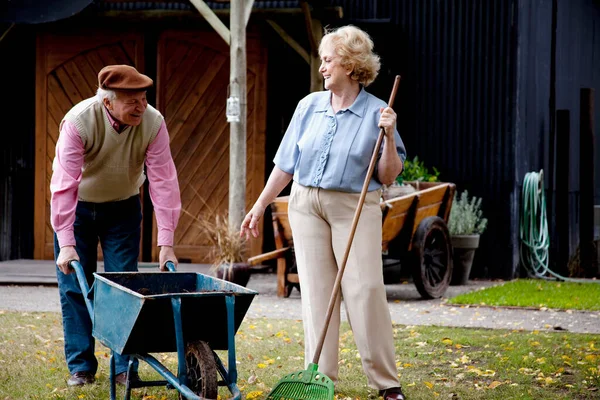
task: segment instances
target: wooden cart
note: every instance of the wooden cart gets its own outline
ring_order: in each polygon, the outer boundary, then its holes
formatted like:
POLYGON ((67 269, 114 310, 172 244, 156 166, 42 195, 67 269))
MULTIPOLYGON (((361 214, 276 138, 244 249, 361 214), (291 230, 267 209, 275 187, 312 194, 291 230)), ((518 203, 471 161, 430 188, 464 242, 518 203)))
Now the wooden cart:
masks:
MULTIPOLYGON (((410 182, 417 191, 405 195, 382 201, 382 257, 386 260, 399 260, 403 268, 410 268, 415 285, 423 298, 439 298, 444 294, 450 282, 452 273, 452 248, 447 223, 456 187, 453 183, 431 182, 410 182)), ((288 297, 294 287, 300 288, 298 275, 295 269, 292 233, 288 218, 288 196, 277 197, 271 207, 276 250, 251 258, 248 263, 256 265, 268 260, 277 259, 277 292, 279 297, 288 297)))

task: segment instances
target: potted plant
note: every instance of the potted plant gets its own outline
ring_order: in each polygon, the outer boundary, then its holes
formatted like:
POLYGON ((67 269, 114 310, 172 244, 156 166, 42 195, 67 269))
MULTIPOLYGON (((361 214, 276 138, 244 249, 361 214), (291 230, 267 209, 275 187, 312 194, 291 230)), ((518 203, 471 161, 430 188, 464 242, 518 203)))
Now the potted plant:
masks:
POLYGON ((438 182, 439 178, 439 171, 433 166, 433 173, 426 167, 423 161, 419 160, 418 156, 416 156, 411 160, 405 160, 402 173, 398 176, 393 184, 383 188, 383 192, 382 194, 383 200, 386 200, 415 192, 418 188, 416 188, 407 182, 411 182, 418 186, 420 182, 438 182))
POLYGON ((449 231, 453 248, 453 272, 451 285, 463 285, 467 284, 471 270, 472 264, 476 249, 478 248, 480 236, 485 230, 487 226, 487 219, 483 217, 481 207, 482 198, 473 197, 469 198, 468 191, 464 190, 459 197, 455 194, 449 217, 448 226, 449 231))
POLYGON ((209 254, 212 261, 211 271, 217 278, 226 280, 242 286, 246 286, 250 278, 251 269, 249 265, 245 260, 246 241, 245 237, 240 236, 240 230, 230 227, 227 215, 220 213, 215 213, 210 216, 202 216, 198 217, 191 214, 185 210, 182 211, 195 220, 196 223, 205 234, 212 247, 209 254))

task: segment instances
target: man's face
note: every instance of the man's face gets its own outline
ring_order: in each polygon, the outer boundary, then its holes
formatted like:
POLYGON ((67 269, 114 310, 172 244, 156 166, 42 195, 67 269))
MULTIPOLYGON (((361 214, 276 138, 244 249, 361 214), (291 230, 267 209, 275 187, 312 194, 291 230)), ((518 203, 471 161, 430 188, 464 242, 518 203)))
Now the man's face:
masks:
POLYGON ((110 112, 113 117, 121 123, 132 126, 137 126, 141 123, 143 115, 148 105, 145 91, 116 91, 116 99, 112 101, 105 99, 104 104, 110 112))

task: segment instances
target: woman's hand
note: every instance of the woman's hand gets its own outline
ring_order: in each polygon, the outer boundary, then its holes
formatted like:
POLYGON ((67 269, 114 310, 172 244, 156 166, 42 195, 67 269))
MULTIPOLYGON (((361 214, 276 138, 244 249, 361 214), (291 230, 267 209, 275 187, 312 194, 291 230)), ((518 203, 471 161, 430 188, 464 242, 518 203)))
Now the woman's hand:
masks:
POLYGON ((386 185, 391 185, 403 168, 403 165, 396 148, 395 137, 396 114, 392 108, 388 107, 384 108, 380 108, 381 116, 378 124, 380 128, 384 128, 385 134, 385 139, 383 144, 383 148, 380 159, 378 163, 378 181, 386 185))
POLYGON ((254 238, 258 237, 259 233, 258 224, 264 214, 265 207, 257 202, 248 213, 244 219, 241 225, 240 232, 240 236, 245 236, 248 241, 251 233, 254 238))
POLYGON ((250 238, 250 233, 255 238, 259 236, 259 231, 258 224, 264 214, 265 209, 287 185, 292 179, 293 175, 285 172, 275 166, 272 171, 266 184, 260 196, 250 211, 246 216, 243 221, 240 228, 240 237, 246 236, 246 240, 250 238))
POLYGON ((384 128, 386 137, 386 139, 393 139, 395 129, 396 121, 396 114, 392 108, 388 107, 384 108, 380 108, 381 115, 378 125, 380 128, 384 128))

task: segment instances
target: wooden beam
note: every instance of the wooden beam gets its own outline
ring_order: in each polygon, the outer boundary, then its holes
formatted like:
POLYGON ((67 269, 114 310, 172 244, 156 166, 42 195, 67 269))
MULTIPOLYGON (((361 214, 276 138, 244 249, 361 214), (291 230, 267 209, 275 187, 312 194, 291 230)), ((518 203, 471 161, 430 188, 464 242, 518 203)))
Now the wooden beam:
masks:
POLYGON ((300 4, 304 14, 307 33, 308 35, 311 49, 310 56, 310 92, 319 91, 323 89, 323 78, 319 70, 321 62, 318 52, 318 48, 323 35, 322 23, 319 19, 313 18, 309 5, 305 0, 301 0, 300 4))
MULTIPOLYGON (((82 15, 77 18, 77 23, 85 24, 96 21, 100 18, 113 19, 140 22, 163 22, 167 19, 181 21, 195 21, 200 18, 205 19, 195 8, 188 10, 108 10, 95 12, 92 16, 82 15)), ((266 9, 260 8, 254 8, 251 14, 264 19, 282 17, 295 17, 303 15, 302 8, 297 8, 270 8, 266 9)), ((344 15, 340 6, 334 7, 325 7, 323 19, 330 20, 335 20, 339 19, 344 15)), ((228 19, 230 12, 228 8, 211 10, 218 17, 228 19)))
POLYGON ((293 49, 305 60, 307 64, 310 64, 310 57, 308 52, 297 42, 288 34, 274 21, 268 19, 266 20, 285 42, 293 49))
MULTIPOLYGON (((324 80, 322 75, 319 70, 321 63, 321 61, 317 51, 315 54, 311 54, 310 63, 310 72, 311 76, 310 87, 310 91, 314 92, 323 90, 324 86, 324 80)), ((320 42, 323 36, 322 27, 321 21, 315 19, 312 24, 313 34, 320 44, 320 42)))
POLYGON ((1 37, 0 35, 0 43, 5 37, 15 25, 15 23, 12 23, 5 31, 2 35, 1 37))
POLYGON ((285 247, 280 249, 279 249, 259 255, 252 257, 248 258, 247 263, 253 266, 261 264, 265 261, 267 261, 275 259, 286 256, 289 250, 290 252, 291 247, 285 247))
POLYGON ((223 39, 230 46, 231 38, 230 31, 203 0, 189 0, 194 6, 206 20, 215 30, 223 39))
POLYGON ((310 7, 305 0, 300 1, 301 8, 303 12, 305 20, 306 29, 309 37, 309 41, 311 49, 311 54, 314 56, 318 56, 318 43, 313 32, 314 32, 313 19, 311 14, 310 7))
POLYGON ((247 2, 245 6, 244 15, 246 26, 248 25, 249 19, 251 15, 254 2, 254 0, 246 0, 247 2))

